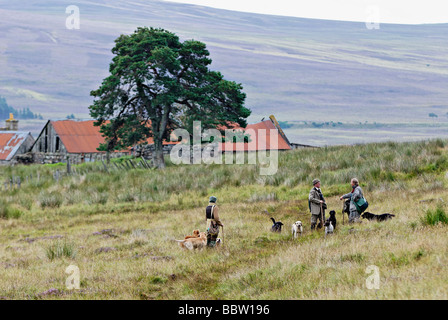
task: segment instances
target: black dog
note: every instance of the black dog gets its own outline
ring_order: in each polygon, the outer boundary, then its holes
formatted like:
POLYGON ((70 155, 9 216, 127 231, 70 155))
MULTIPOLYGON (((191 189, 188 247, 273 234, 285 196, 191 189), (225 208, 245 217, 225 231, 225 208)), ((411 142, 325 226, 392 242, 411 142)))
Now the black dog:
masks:
POLYGON ((350 212, 350 199, 349 199, 345 201, 344 200, 344 204, 342 214, 346 213, 349 218, 350 212))
POLYGON ((385 213, 380 215, 378 215, 368 212, 366 212, 362 214, 362 218, 364 219, 371 220, 375 220, 381 222, 381 221, 385 221, 391 219, 396 216, 394 215, 389 213, 385 213))
POLYGON ((336 228, 336 222, 337 224, 336 215, 335 217, 336 213, 334 210, 332 210, 329 212, 330 216, 327 220, 328 222, 329 220, 332 224, 334 229, 336 228))
POLYGON ((271 217, 270 219, 273 221, 273 226, 272 224, 271 231, 274 232, 281 232, 281 227, 282 229, 283 223, 281 222, 276 222, 274 218, 271 217))

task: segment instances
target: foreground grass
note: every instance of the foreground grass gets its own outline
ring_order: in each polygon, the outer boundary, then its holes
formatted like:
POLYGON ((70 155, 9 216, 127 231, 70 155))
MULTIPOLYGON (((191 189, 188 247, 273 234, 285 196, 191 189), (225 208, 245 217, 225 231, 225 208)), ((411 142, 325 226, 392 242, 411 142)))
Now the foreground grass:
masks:
POLYGON ((315 150, 301 150, 281 154, 279 172, 273 177, 257 176, 256 166, 197 166, 169 167, 164 171, 135 170, 105 173, 90 164, 78 167, 79 175, 63 177, 58 183, 52 177, 55 167, 41 166, 2 168, 4 176, 33 174, 33 179, 19 189, 4 191, 2 198, 3 217, 0 221, 0 297, 14 299, 297 299, 448 299, 448 279, 447 275, 448 250, 447 225, 443 221, 448 195, 446 188, 447 143, 441 140, 427 142, 400 144, 387 143, 352 147, 337 147, 315 150), (182 238, 196 228, 204 230, 203 209, 210 194, 218 195, 224 224, 224 246, 216 250, 193 252, 182 251, 173 240, 182 238), (369 211, 377 213, 390 212, 397 216, 386 223, 365 222, 355 226, 343 225, 338 195, 348 192, 348 179, 353 176, 360 178, 370 204, 369 211), (336 234, 325 238, 322 232, 310 232, 307 197, 313 177, 320 177, 330 208, 338 211, 338 225, 336 234), (68 291, 65 284, 68 275, 65 271, 70 264, 80 268, 81 289, 68 291), (371 265, 378 266, 380 274, 380 290, 370 290, 366 288, 367 268, 371 265), (290 225, 297 220, 303 221, 305 228, 304 236, 294 241, 289 234, 290 225), (271 224, 266 211, 286 225, 283 234, 272 234, 269 230, 271 224), (440 221, 428 224, 427 219, 435 215, 440 221))

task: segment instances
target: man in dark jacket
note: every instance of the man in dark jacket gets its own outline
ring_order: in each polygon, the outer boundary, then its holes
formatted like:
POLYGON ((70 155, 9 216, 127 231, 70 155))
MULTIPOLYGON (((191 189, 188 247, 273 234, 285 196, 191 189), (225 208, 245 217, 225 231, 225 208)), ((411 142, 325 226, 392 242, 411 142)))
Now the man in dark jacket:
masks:
POLYGON ((324 197, 320 188, 321 187, 321 183, 319 179, 313 179, 313 187, 310 191, 309 196, 309 206, 311 213, 311 230, 315 230, 318 219, 319 223, 317 227, 319 229, 323 226, 325 219, 325 210, 327 206, 324 197))

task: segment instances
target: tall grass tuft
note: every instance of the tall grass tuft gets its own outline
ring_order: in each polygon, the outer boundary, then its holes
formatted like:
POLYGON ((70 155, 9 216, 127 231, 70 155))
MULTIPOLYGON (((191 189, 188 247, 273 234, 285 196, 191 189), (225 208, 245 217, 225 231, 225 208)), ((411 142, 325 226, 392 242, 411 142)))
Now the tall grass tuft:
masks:
POLYGON ((10 204, 3 200, 1 200, 0 203, 0 218, 7 219, 15 218, 19 218, 22 214, 22 211, 10 205, 10 204))
POLYGON ((45 252, 47 257, 50 261, 52 261, 57 258, 65 257, 69 258, 73 258, 75 257, 77 252, 76 253, 75 245, 66 241, 56 241, 45 248, 45 252))
POLYGON ((53 208, 57 208, 61 206, 63 202, 63 198, 60 192, 42 192, 39 196, 40 204, 42 208, 47 208, 45 207, 53 208))
POLYGON ((437 225, 440 223, 444 224, 448 224, 448 217, 444 209, 440 206, 434 210, 428 209, 422 219, 422 223, 426 225, 433 225, 431 226, 437 225))

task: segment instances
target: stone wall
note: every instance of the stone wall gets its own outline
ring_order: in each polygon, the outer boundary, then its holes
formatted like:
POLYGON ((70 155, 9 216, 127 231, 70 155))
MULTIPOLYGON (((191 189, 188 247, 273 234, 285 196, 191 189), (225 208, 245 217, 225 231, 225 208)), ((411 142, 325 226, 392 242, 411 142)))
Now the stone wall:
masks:
MULTIPOLYGON (((153 158, 154 149, 154 145, 146 145, 144 146, 139 146, 134 149, 131 153, 133 155, 137 157, 141 157, 142 156, 146 159, 148 160, 153 158)), ((166 155, 170 154, 171 151, 175 144, 171 144, 169 145, 163 145, 163 154, 166 155)))
MULTIPOLYGON (((67 163, 67 155, 70 159, 70 164, 78 164, 86 162, 100 161, 102 160, 106 161, 106 153, 86 153, 78 154, 56 153, 51 153, 35 152, 31 152, 23 156, 24 160, 30 157, 32 158, 32 163, 40 164, 63 163, 67 163)), ((115 158, 124 156, 130 154, 126 152, 115 152, 110 154, 110 158, 115 158)))

